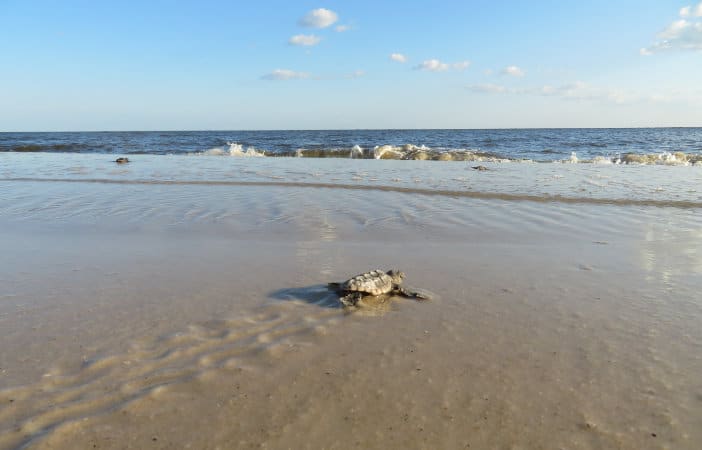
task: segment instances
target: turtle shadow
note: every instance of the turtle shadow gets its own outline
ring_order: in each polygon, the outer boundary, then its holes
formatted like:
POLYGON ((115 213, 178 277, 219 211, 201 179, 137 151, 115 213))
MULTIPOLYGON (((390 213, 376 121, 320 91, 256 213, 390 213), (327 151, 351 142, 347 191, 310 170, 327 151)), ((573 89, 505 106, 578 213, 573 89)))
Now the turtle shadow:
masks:
POLYGON ((344 312, 345 315, 352 314, 366 316, 381 316, 391 311, 396 308, 395 303, 396 296, 390 295, 368 296, 362 298, 356 306, 345 306, 340 302, 338 293, 331 289, 325 284, 307 286, 295 288, 285 288, 274 291, 269 294, 271 298, 282 301, 300 301, 323 308, 336 309, 344 312))
POLYGON ((333 309, 341 309, 342 307, 337 293, 333 291, 325 284, 317 284, 308 286, 293 288, 285 288, 274 291, 269 294, 271 298, 284 301, 300 301, 319 306, 319 307, 333 309))

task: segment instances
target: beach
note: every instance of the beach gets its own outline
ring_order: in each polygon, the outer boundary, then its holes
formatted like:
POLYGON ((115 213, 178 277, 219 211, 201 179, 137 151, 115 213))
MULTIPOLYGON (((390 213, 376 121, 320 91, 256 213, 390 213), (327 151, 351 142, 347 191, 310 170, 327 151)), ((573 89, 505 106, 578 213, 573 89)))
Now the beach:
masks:
POLYGON ((2 248, 0 307, 0 448, 626 448, 697 448, 702 439, 702 370, 699 290, 702 283, 702 240, 697 167, 615 167, 610 165, 492 164, 485 173, 459 162, 315 160, 302 168, 300 159, 232 158, 226 165, 206 157, 133 157, 130 165, 117 167, 104 155, 1 155, 0 244, 2 248), (429 302, 392 297, 356 310, 343 309, 326 285, 374 268, 404 270, 407 285, 430 295, 429 302))
POLYGON ((0 1, 0 319, 0 450, 232 450, 236 449, 521 450, 702 450, 702 2, 380 2, 58 2, 0 1))

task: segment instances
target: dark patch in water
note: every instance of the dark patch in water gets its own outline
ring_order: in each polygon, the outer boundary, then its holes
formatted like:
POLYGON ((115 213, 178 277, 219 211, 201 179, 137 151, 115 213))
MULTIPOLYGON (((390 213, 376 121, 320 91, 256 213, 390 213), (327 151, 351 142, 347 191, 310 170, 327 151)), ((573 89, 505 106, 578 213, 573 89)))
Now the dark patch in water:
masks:
POLYGON ((336 294, 328 289, 327 285, 312 285, 310 286, 295 288, 286 288, 277 290, 270 293, 269 296, 274 299, 284 301, 301 301, 319 306, 325 308, 332 308, 337 309, 342 307, 336 294))

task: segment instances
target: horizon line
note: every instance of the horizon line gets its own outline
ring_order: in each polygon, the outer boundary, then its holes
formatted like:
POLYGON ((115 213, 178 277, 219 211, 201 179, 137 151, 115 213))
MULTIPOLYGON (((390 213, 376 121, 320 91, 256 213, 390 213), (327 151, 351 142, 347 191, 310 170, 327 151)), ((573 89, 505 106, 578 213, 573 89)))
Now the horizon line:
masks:
POLYGON ((698 125, 667 125, 653 126, 605 127, 492 127, 466 128, 438 128, 434 127, 424 128, 292 128, 288 129, 282 128, 234 129, 136 129, 130 130, 126 129, 102 130, 35 130, 31 131, 25 130, 0 131, 0 134, 21 133, 146 133, 165 132, 169 133, 182 132, 260 132, 283 131, 298 131, 302 132, 307 131, 428 131, 451 130, 459 131, 502 130, 574 130, 597 129, 603 130, 612 129, 660 129, 664 128, 671 129, 685 129, 702 128, 702 124, 698 125))

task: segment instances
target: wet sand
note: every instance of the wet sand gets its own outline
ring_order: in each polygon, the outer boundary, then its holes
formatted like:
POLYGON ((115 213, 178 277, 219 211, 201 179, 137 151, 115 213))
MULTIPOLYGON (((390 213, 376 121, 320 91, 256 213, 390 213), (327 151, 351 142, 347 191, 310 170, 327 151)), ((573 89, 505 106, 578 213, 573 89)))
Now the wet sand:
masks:
POLYGON ((374 192, 372 202, 363 202, 358 193, 326 188, 174 186, 111 186, 106 189, 54 183, 55 205, 21 218, 2 216, 0 275, 0 448, 442 448, 695 449, 702 445, 702 309, 702 241, 699 211, 694 209, 514 201, 409 195, 401 192, 374 192), (431 292, 430 303, 395 298, 381 306, 352 312, 341 309, 325 285, 374 267, 403 269, 409 285, 431 292), (139 202, 150 202, 155 214, 136 217, 121 212, 139 202), (107 218, 93 213, 96 205, 115 204, 107 218), (84 209, 59 206, 77 195, 84 209), (232 214, 213 218, 214 204, 232 214))

